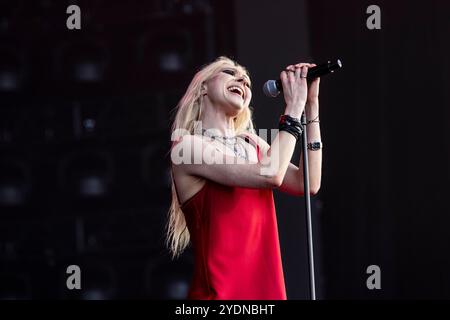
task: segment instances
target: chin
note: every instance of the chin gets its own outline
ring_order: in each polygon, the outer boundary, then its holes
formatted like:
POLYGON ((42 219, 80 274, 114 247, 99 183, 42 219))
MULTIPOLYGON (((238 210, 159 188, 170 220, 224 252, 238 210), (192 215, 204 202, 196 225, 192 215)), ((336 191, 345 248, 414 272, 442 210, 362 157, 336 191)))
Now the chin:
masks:
POLYGON ((243 100, 238 101, 237 99, 227 99, 228 108, 230 108, 230 111, 236 116, 240 113, 246 108, 245 101, 243 100))
POLYGON ((236 105, 238 104, 233 104, 232 107, 233 107, 236 112, 237 110, 236 115, 237 115, 242 112, 245 108, 245 105, 244 104, 236 105))

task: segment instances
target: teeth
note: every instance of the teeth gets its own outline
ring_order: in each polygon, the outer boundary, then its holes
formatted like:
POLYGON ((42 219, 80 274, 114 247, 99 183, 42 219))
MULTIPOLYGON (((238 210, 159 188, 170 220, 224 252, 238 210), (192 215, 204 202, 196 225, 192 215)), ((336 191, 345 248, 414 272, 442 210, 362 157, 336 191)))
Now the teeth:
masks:
POLYGON ((241 88, 236 86, 233 86, 228 88, 229 91, 236 90, 239 92, 242 98, 244 97, 244 94, 241 88))

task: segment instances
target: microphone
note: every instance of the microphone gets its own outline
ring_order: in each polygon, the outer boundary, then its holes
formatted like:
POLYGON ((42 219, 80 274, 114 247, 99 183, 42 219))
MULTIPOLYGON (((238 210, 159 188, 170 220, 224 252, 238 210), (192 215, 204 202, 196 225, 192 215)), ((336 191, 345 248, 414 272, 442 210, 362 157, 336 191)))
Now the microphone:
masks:
MULTIPOLYGON (((334 62, 328 61, 328 62, 308 69, 307 80, 312 80, 312 79, 326 75, 342 68, 342 62, 338 59, 334 62)), ((264 94, 269 97, 277 97, 282 90, 282 84, 280 79, 277 80, 269 80, 264 84, 263 89, 264 94)))

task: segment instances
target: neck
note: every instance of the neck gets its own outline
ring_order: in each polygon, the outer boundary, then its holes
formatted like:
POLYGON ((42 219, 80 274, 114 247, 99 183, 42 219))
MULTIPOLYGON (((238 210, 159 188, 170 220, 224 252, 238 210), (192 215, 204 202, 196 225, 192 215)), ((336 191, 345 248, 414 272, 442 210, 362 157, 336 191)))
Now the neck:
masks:
POLYGON ((234 116, 227 115, 223 111, 211 104, 209 105, 204 105, 203 113, 200 119, 202 128, 210 132, 223 137, 231 137, 235 136, 236 132, 234 126, 234 116))

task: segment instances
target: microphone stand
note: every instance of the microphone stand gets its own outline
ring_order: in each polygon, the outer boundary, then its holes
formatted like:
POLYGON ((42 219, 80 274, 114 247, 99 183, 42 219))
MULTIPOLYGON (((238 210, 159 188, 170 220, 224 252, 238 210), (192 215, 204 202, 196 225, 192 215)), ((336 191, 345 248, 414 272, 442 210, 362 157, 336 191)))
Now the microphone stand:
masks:
MULTIPOLYGON (((302 136, 303 156, 303 167, 304 185, 305 203, 306 211, 307 233, 308 256, 309 262, 310 292, 311 300, 316 300, 315 284, 313 243, 311 209, 310 198, 309 173, 308 160, 307 138, 306 121, 305 112, 302 113, 301 120, 301 124, 303 132, 302 136)), ((326 75, 342 68, 342 62, 338 59, 311 68, 308 73, 307 80, 326 75)), ((282 84, 280 79, 276 80, 270 80, 265 83, 263 87, 263 91, 267 97, 276 97, 282 90, 282 84)))
POLYGON ((315 283, 315 277, 314 260, 312 227, 311 210, 310 195, 309 174, 308 157, 307 140, 306 119, 305 112, 302 113, 301 120, 302 128, 303 132, 302 132, 303 166, 304 187, 305 203, 306 214, 307 230, 307 237, 308 253, 309 267, 310 289, 310 294, 311 300, 316 300, 315 283))

